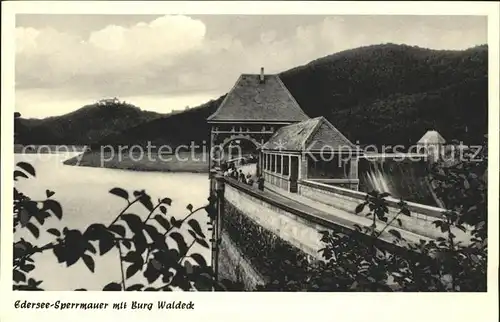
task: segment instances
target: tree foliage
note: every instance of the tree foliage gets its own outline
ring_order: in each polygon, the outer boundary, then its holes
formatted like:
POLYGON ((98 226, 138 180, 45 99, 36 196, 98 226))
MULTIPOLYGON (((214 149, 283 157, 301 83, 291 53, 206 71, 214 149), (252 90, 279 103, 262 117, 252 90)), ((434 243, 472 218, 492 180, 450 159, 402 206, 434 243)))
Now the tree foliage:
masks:
POLYGON ((324 116, 328 119, 353 142, 358 140, 363 144, 415 144, 427 130, 434 129, 438 131, 446 138, 453 137, 463 141, 470 140, 474 143, 481 142, 487 124, 488 98, 488 46, 479 46, 463 51, 433 50, 404 45, 385 44, 355 48, 324 57, 303 66, 292 69, 281 74, 283 81, 298 102, 310 117, 324 116))
POLYGON ((164 115, 154 112, 148 111, 144 111, 133 105, 123 102, 113 102, 105 105, 93 104, 87 105, 75 111, 59 116, 48 117, 43 119, 19 118, 17 123, 24 128, 23 138, 24 136, 23 144, 65 145, 89 145, 97 141, 106 136, 118 133, 124 130, 149 121, 162 117, 164 115))
MULTIPOLYGON (((99 258, 114 249, 118 250, 121 274, 121 278, 109 282, 102 290, 107 291, 169 291, 178 289, 185 290, 210 290, 219 286, 213 284, 213 272, 202 255, 191 251, 193 245, 197 244, 209 249, 207 238, 195 216, 204 210, 209 216, 213 216, 215 198, 210 197, 208 205, 194 210, 191 204, 186 207, 187 215, 181 218, 170 215, 168 209, 173 201, 167 197, 155 201, 144 191, 136 191, 130 192, 115 186, 109 193, 123 200, 125 206, 110 224, 95 223, 83 230, 65 227, 61 230, 53 228, 45 229, 44 224, 48 218, 53 217, 63 220, 63 210, 59 202, 54 199, 55 192, 46 190, 46 200, 33 200, 14 187, 14 232, 19 229, 26 229, 37 239, 43 234, 47 233, 53 236, 53 240, 45 245, 35 245, 22 238, 14 243, 13 277, 15 290, 43 290, 43 281, 29 276, 36 266, 33 255, 44 252, 52 252, 58 262, 69 267, 82 260, 91 272, 95 271, 99 258), (146 219, 130 211, 131 205, 141 203, 147 214, 146 219), (132 284, 127 282, 138 273, 144 277, 144 282, 132 284)), ((29 163, 18 162, 14 174, 14 180, 25 180, 36 175, 35 170, 29 163)))

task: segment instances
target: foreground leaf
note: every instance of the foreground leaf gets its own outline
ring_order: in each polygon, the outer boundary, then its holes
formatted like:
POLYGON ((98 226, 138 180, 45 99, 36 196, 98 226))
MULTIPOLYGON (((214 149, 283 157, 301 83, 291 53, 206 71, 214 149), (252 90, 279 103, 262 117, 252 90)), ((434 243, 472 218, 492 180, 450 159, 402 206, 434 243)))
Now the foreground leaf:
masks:
POLYGON ((39 229, 32 223, 27 223, 26 226, 27 229, 32 233, 34 237, 38 238, 39 236, 39 229))
POLYGON ((62 217, 62 208, 59 202, 50 199, 44 201, 42 211, 45 210, 49 210, 60 220, 62 217))
POLYGON ((84 254, 83 256, 82 254, 82 258, 84 262, 88 268, 92 273, 94 273, 95 267, 95 263, 92 257, 89 255, 84 254))
POLYGON ((402 237, 399 231, 392 229, 387 231, 389 232, 388 233, 392 234, 394 236, 399 239, 402 239, 402 237))
POLYGON ((136 274, 142 267, 142 265, 137 264, 139 263, 134 263, 127 268, 126 273, 126 278, 128 279, 136 274))
POLYGON ((207 267, 207 264, 204 257, 200 254, 196 253, 189 256, 194 259, 199 266, 203 267, 207 267))
POLYGON ((194 219, 190 219, 188 222, 188 223, 191 227, 197 234, 203 238, 205 238, 205 236, 198 222, 194 219))
POLYGON ((17 166, 35 178, 36 174, 34 167, 30 164, 26 162, 19 162, 18 161, 17 166))
POLYGON ((103 291, 121 291, 122 289, 121 285, 115 282, 114 282, 107 284, 103 289, 103 291))
POLYGON ((128 201, 129 197, 129 195, 127 191, 123 189, 116 187, 112 189, 108 192, 110 193, 120 197, 128 201))

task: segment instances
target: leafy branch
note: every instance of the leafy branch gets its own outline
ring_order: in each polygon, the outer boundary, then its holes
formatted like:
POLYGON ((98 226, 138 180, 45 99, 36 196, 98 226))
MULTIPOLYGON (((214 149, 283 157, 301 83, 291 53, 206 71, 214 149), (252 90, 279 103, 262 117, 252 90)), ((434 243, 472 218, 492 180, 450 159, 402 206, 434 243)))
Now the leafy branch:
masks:
MULTIPOLYGON (((172 216, 169 221, 166 209, 173 203, 170 198, 159 199, 155 206, 149 195, 143 190, 133 192, 132 198, 126 190, 119 188, 113 188, 108 192, 128 202, 108 226, 98 223, 92 224, 83 231, 66 227, 61 231, 52 227, 46 231, 56 239, 42 246, 35 246, 23 239, 14 244, 14 289, 40 289, 39 285, 43 282, 27 279, 26 275, 36 267, 32 255, 48 250, 52 250, 59 263, 65 263, 68 268, 81 259, 91 272, 95 272, 95 257, 105 255, 116 247, 120 262, 121 281, 108 283, 103 290, 138 290, 151 291, 179 289, 189 290, 197 287, 206 290, 213 288, 213 273, 201 254, 190 254, 192 247, 196 244, 209 248, 205 235, 198 221, 190 217, 204 209, 211 218, 213 214, 215 198, 210 196, 208 205, 193 210, 192 204, 185 207, 190 211, 181 221, 172 216), (131 212, 131 206, 138 203, 142 204, 149 212, 143 221, 139 216, 131 212), (140 272, 146 277, 147 284, 126 285, 126 280, 140 272), (187 245, 184 236, 180 233, 184 224, 193 240, 187 245), (164 284, 160 287, 150 286, 160 277, 164 284)), ((53 215, 60 219, 63 215, 62 208, 58 202, 52 199, 41 201, 34 201, 14 188, 14 229, 27 229, 38 239, 41 229, 30 220, 36 218, 41 226, 45 223, 45 219, 53 215)), ((35 169, 27 163, 18 163, 14 175, 14 179, 35 177, 35 169)), ((47 198, 51 198, 55 193, 47 189, 47 198)))

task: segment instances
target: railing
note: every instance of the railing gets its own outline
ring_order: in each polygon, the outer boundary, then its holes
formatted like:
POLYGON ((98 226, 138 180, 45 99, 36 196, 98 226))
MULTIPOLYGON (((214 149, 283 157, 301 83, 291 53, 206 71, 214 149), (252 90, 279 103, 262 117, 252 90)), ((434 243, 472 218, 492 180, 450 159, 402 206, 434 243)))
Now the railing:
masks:
MULTIPOLYGON (((329 214, 302 204, 300 202, 285 198, 276 198, 276 193, 270 193, 266 191, 260 191, 247 185, 228 177, 218 176, 217 180, 219 180, 231 187, 243 193, 249 197, 265 202, 270 206, 275 207, 295 216, 296 220, 303 224, 312 227, 317 230, 329 229, 343 233, 349 233, 354 230, 352 221, 338 217, 334 217, 329 214)), ((408 249, 398 244, 393 244, 393 236, 381 236, 379 240, 383 244, 385 249, 396 252, 408 252, 408 249)), ((371 241, 373 237, 363 234, 358 237, 367 241, 371 241)), ((423 235, 422 238, 429 238, 423 235)))
POLYGON ((329 217, 321 216, 317 214, 307 213, 295 207, 289 202, 285 204, 285 203, 276 200, 274 194, 269 194, 264 191, 258 190, 250 186, 240 182, 230 177, 218 176, 217 179, 240 191, 241 191, 250 196, 265 202, 273 206, 281 209, 304 219, 308 222, 322 225, 329 228, 343 228, 346 232, 352 230, 350 227, 339 224, 335 222, 329 217))
POLYGON ((274 131, 267 130, 265 131, 244 130, 240 131, 235 129, 236 130, 212 130, 212 133, 215 134, 274 134, 274 131))
POLYGON ((380 158, 415 158, 413 157, 420 158, 427 158, 429 154, 421 153, 365 153, 358 156, 362 159, 366 159, 375 158, 373 159, 380 158))
MULTIPOLYGON (((300 184, 321 190, 324 190, 336 194, 350 198, 360 199, 360 202, 365 199, 366 193, 326 184, 311 180, 302 180, 298 183, 300 184)), ((412 214, 420 214, 431 217, 438 218, 443 218, 442 212, 446 210, 438 207, 430 206, 411 202, 407 202, 408 208, 412 214)), ((389 207, 398 208, 398 203, 401 201, 392 197, 387 197, 386 200, 389 206, 389 207)))
POLYGON ((274 172, 267 170, 262 170, 262 174, 265 174, 271 176, 276 177, 281 179, 290 180, 290 175, 286 175, 275 172, 274 172))
POLYGON ((306 180, 316 182, 322 184, 320 183, 327 184, 359 184, 359 179, 347 179, 349 178, 343 179, 336 179, 318 178, 309 178, 306 180))

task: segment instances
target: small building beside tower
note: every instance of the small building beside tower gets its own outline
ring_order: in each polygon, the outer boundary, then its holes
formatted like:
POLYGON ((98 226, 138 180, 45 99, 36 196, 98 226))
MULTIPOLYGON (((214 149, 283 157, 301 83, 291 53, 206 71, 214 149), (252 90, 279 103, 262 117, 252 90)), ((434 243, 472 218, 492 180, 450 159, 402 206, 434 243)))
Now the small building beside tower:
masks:
POLYGON ((419 153, 426 154, 430 159, 430 161, 435 161, 439 160, 440 156, 446 151, 442 150, 445 148, 446 141, 440 133, 435 130, 428 130, 417 143, 417 148, 419 153))
POLYGON ((309 118, 304 112, 283 83, 278 75, 265 74, 262 67, 260 74, 242 74, 216 111, 207 120, 211 128, 210 133, 211 167, 217 167, 224 158, 222 154, 227 153, 224 149, 233 141, 246 140, 254 143, 259 160, 256 172, 263 177, 267 188, 292 193, 297 193, 302 180, 357 190, 359 185, 358 174, 358 157, 361 153, 360 149, 350 141, 324 117, 309 118))
POLYGON ((324 117, 317 117, 308 120, 282 127, 263 145, 261 154, 262 164, 262 174, 267 184, 282 190, 293 193, 297 192, 300 181, 306 180, 329 185, 340 186, 357 191, 359 185, 358 174, 358 162, 361 152, 359 148, 352 143, 324 117))

